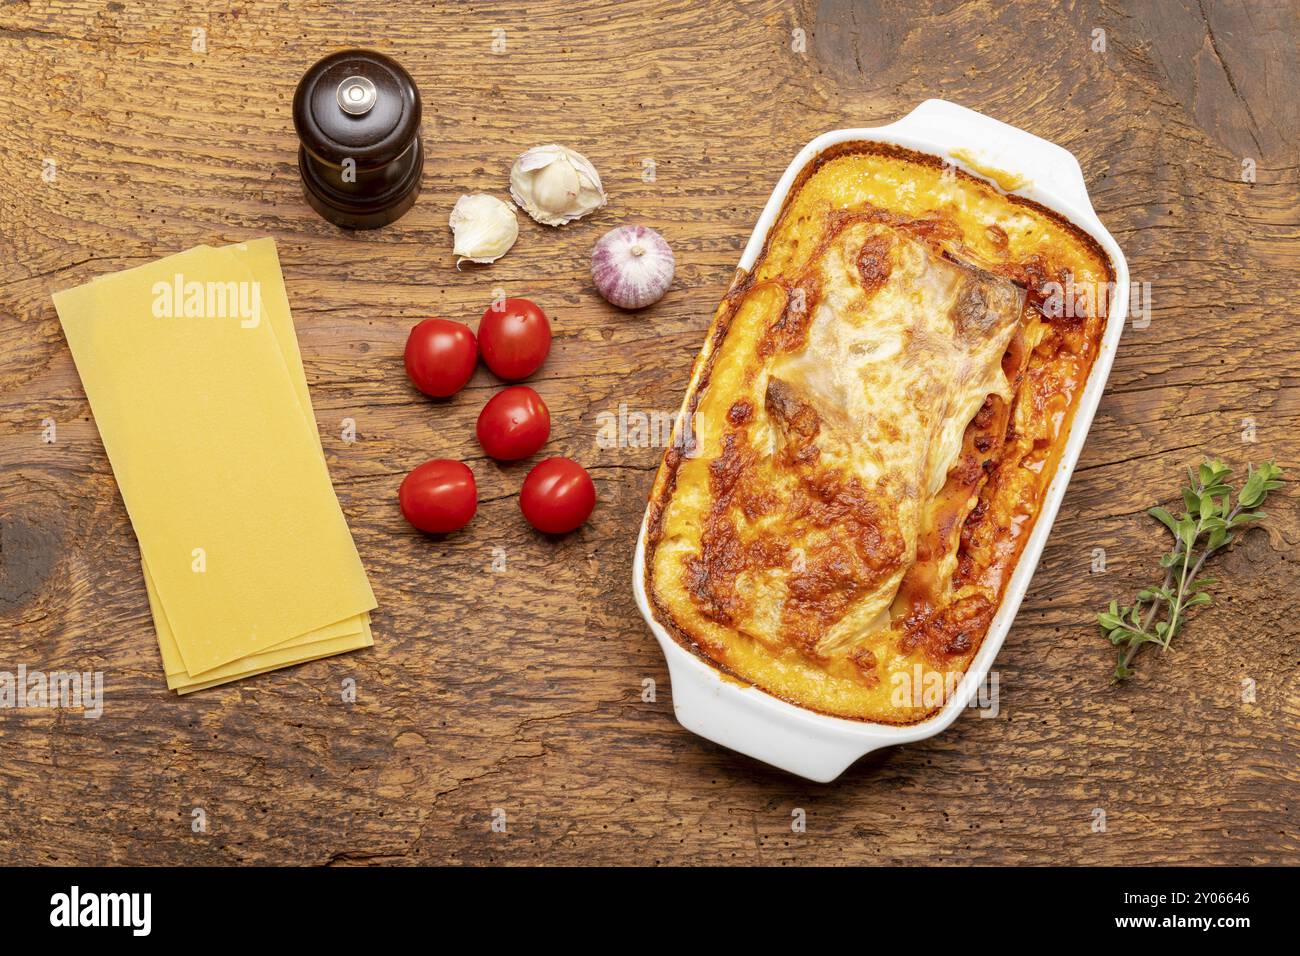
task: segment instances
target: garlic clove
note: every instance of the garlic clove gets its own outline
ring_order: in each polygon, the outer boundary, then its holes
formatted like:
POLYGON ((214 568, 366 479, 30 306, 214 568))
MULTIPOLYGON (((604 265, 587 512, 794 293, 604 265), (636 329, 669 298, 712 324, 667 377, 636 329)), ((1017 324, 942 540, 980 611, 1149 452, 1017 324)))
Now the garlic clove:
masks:
POLYGON ((580 153, 557 144, 550 144, 526 150, 513 164, 510 179, 510 192, 516 203, 537 221, 547 225, 560 226, 587 215, 604 206, 607 200, 599 175, 594 166, 580 153))
POLYGON ((478 263, 491 263, 502 256, 512 247, 518 236, 518 222, 514 210, 504 201, 485 193, 460 195, 449 217, 449 225, 454 235, 453 253, 458 257, 457 268, 466 260, 478 263))
POLYGON ((533 201, 540 210, 554 217, 562 217, 579 196, 581 185, 577 171, 569 163, 555 162, 539 170, 534 180, 533 201))

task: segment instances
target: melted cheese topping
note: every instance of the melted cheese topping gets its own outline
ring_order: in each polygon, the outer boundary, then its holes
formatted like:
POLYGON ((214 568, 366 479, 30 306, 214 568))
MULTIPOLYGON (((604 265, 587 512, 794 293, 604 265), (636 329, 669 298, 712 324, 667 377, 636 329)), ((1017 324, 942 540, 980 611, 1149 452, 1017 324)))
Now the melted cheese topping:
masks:
POLYGON ((978 648, 1036 514, 1078 390, 1086 379, 1103 327, 1105 295, 1089 297, 1082 314, 1052 320, 1040 309, 1056 281, 1066 288, 1108 281, 1108 265, 1092 241, 1045 210, 1004 196, 982 180, 942 172, 936 159, 857 143, 820 158, 788 200, 752 275, 741 277, 720 307, 694 372, 687 402, 695 422, 690 455, 669 450, 652 493, 647 566, 649 590, 659 616, 683 643, 732 674, 801 705, 836 715, 894 723, 922 720, 942 704, 978 648))

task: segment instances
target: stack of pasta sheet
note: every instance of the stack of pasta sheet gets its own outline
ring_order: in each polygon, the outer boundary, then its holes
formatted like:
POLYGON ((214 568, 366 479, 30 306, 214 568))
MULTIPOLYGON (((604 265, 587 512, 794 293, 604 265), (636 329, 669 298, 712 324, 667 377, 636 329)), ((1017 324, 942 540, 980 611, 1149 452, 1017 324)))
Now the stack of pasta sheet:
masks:
POLYGON ((377 605, 328 475, 273 239, 264 239, 222 248, 200 247, 54 295, 54 302, 140 545, 145 582, 169 689, 184 693, 373 644, 368 613, 377 605))

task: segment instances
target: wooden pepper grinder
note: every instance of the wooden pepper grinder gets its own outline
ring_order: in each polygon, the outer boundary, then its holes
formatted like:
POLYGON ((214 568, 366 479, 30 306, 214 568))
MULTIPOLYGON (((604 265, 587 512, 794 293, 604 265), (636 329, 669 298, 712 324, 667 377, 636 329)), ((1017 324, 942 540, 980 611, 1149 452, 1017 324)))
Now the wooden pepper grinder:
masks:
POLYGON ((344 228, 372 229, 395 221, 413 205, 419 190, 425 155, 419 135, 422 112, 420 94, 410 74, 391 57, 368 50, 346 50, 326 56, 305 72, 296 89, 292 108, 294 124, 301 143, 298 161, 306 199, 326 219, 344 228))

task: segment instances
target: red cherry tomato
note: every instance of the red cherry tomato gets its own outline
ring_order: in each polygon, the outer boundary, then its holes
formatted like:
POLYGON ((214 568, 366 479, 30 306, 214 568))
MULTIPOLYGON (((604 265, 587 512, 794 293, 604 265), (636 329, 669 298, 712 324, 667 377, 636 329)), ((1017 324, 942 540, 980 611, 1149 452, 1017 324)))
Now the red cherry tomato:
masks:
POLYGON ((435 459, 418 466, 405 477, 399 489, 399 499, 402 512, 408 521, 418 529, 430 533, 446 533, 458 530, 466 525, 475 514, 477 507, 476 484, 471 470, 461 462, 447 459, 435 459))
POLYGON ((551 339, 550 323, 542 309, 529 300, 509 297, 499 309, 495 304, 489 307, 480 322, 478 336, 484 361, 497 376, 508 381, 519 380, 529 376, 541 366, 549 351, 551 339))
POLYGON ((525 478, 520 492, 520 507, 527 521, 539 531, 552 534, 562 534, 573 530, 585 522, 594 508, 596 497, 594 485, 585 468, 568 458, 554 457, 538 463, 525 478))
POLYGON ((476 433, 481 446, 488 455, 498 460, 513 461, 529 457, 541 448, 549 437, 550 419, 548 408, 536 391, 527 386, 514 386, 497 393, 486 403, 477 420, 476 433))
POLYGON ((429 318, 415 325, 410 332, 404 354, 406 371, 412 382, 424 393, 439 398, 449 397, 464 387, 472 375, 477 361, 478 348, 474 333, 463 324, 440 318, 429 318))

